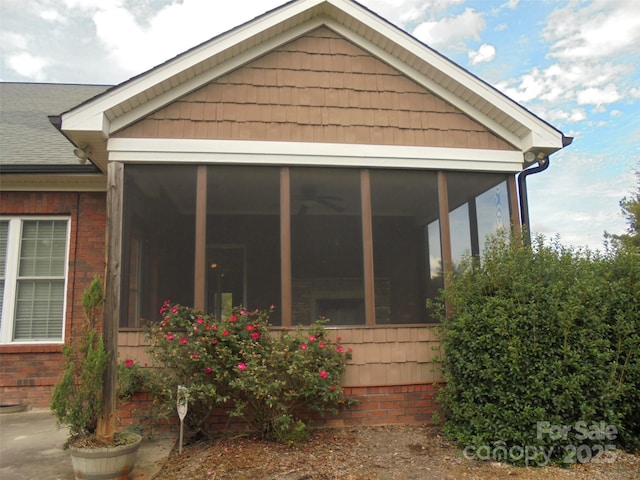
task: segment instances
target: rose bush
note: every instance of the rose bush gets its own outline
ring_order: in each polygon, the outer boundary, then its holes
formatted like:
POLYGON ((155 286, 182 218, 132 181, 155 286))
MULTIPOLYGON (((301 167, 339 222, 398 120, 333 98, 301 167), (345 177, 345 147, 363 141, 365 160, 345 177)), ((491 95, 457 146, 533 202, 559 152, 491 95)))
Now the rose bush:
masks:
POLYGON ((237 307, 228 318, 217 319, 210 315, 201 314, 191 307, 171 304, 167 300, 161 308, 162 322, 149 327, 150 351, 157 368, 153 369, 155 380, 150 382, 150 390, 165 416, 174 414, 178 384, 185 386, 188 392, 189 409, 185 422, 189 428, 200 432, 205 429, 207 419, 214 410, 224 404, 229 415, 242 418, 264 438, 292 442, 303 439, 307 431, 306 422, 311 412, 325 413, 336 412, 338 407, 346 402, 340 380, 351 352, 327 338, 326 320, 322 319, 310 327, 293 331, 270 332, 269 316, 272 309, 250 311, 237 307))

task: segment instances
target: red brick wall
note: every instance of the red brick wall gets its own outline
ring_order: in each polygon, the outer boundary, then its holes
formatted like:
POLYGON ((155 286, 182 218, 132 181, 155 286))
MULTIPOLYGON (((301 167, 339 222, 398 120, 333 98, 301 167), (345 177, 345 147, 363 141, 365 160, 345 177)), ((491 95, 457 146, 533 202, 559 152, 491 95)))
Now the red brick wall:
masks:
MULTIPOLYGON (((439 406, 435 399, 439 386, 434 384, 418 384, 414 385, 367 387, 345 387, 347 398, 358 401, 356 405, 342 409, 337 416, 328 415, 323 418, 317 418, 314 424, 318 427, 340 428, 361 425, 412 425, 431 424, 433 414, 439 410, 439 406)), ((137 394, 118 410, 119 429, 123 430, 134 425, 141 426, 147 435, 168 430, 174 430, 179 426, 177 412, 169 420, 153 418, 150 414, 149 406, 151 399, 146 391, 137 394)), ((213 412, 209 419, 209 425, 212 430, 241 430, 244 426, 241 421, 233 419, 229 423, 229 416, 221 409, 213 412)))
MULTIPOLYGON (((65 321, 65 342, 69 339, 83 319, 82 304, 82 296, 84 289, 90 282, 96 273, 104 277, 105 264, 106 193, 23 192, 0 192, 0 215, 68 215, 71 219, 69 262, 69 273, 67 289, 67 303, 65 321)), ((48 408, 50 398, 53 386, 61 373, 62 345, 47 345, 31 344, 9 345, 0 345, 0 405, 25 403, 34 408, 48 408)))

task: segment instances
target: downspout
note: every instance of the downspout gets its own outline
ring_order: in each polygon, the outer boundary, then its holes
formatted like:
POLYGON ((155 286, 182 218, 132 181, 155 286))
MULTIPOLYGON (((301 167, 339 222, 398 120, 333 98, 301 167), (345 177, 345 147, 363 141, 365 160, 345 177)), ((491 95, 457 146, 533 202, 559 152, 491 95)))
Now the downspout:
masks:
POLYGON ((531 242, 529 211, 526 180, 529 175, 539 173, 545 170, 549 167, 549 156, 544 156, 537 160, 537 166, 532 167, 525 170, 519 174, 518 179, 520 213, 523 230, 525 232, 524 237, 524 241, 528 246, 531 242))
MULTIPOLYGON (((531 239, 530 224, 526 178, 530 175, 542 172, 549 167, 549 154, 539 153, 536 157, 537 161, 537 165, 521 172, 518 177, 519 202, 522 227, 525 232, 524 239, 525 243, 529 245, 531 244, 531 239)), ((562 148, 569 146, 573 142, 573 137, 569 137, 562 135, 562 148)), ((528 155, 536 154, 533 152, 528 152, 524 154, 526 160, 528 155)))

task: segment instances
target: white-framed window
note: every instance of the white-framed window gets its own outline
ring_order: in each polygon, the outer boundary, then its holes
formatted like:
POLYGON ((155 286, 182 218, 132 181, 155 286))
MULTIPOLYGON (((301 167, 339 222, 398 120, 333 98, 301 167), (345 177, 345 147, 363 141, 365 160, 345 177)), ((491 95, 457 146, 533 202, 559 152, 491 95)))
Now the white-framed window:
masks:
POLYGON ((68 217, 0 217, 0 343, 62 343, 64 338, 64 322, 66 302, 70 221, 68 217))

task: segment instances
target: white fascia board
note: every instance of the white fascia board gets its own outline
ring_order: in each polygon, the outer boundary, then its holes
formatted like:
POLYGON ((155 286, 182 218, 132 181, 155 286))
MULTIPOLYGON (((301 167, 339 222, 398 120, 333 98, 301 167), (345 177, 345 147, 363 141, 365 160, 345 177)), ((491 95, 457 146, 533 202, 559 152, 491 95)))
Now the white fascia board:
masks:
POLYGON ((62 119, 61 130, 73 137, 73 132, 94 132, 99 133, 102 138, 106 138, 109 130, 109 121, 102 111, 96 111, 86 108, 80 107, 77 112, 71 111, 62 115, 62 119))
POLYGON ((115 138, 108 141, 109 160, 126 163, 171 163, 184 164, 188 163, 213 164, 218 163, 244 165, 289 165, 433 169, 508 172, 520 172, 524 166, 522 152, 514 151, 456 148, 320 143, 219 140, 203 140, 115 138))

